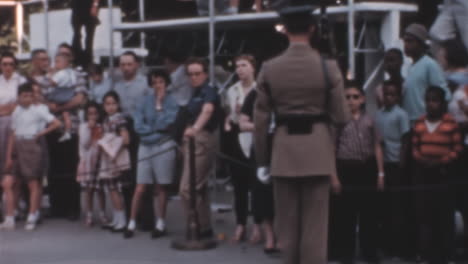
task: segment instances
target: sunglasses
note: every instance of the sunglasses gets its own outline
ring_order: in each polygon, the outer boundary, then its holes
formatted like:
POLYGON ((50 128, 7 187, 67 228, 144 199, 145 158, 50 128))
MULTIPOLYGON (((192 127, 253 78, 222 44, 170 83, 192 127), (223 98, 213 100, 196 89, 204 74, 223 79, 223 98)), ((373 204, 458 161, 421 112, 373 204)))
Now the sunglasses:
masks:
POLYGON ((11 62, 5 62, 0 64, 3 66, 13 66, 11 67, 15 66, 15 63, 11 62))
POLYGON ((355 95, 357 94, 353 95, 346 95, 346 99, 349 100, 351 99, 356 100, 360 98, 360 95, 355 95))

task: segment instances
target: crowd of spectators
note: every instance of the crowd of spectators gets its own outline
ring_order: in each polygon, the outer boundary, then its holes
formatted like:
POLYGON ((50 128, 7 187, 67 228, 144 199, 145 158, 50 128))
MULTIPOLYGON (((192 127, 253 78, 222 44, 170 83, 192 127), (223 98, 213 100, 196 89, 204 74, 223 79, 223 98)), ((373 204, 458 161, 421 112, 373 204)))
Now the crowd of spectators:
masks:
MULTIPOLYGON (((167 235, 166 214, 171 187, 177 183, 183 208, 188 218, 190 205, 190 141, 195 145, 195 202, 201 238, 213 238, 214 229, 211 219, 209 180, 219 149, 233 161, 228 164, 233 191, 236 226, 231 240, 237 243, 245 239, 249 213, 254 219, 250 242, 258 243, 264 239, 265 254, 276 253, 282 244, 276 239, 274 221, 274 199, 271 185, 264 184, 257 179, 253 140, 257 63, 254 55, 245 54, 234 58, 237 81, 222 94, 208 82, 208 64, 204 58, 186 58, 177 53, 169 54, 164 58, 164 69, 150 70, 142 69, 139 56, 129 50, 118 57, 119 77, 110 78, 101 65, 91 64, 85 71, 72 66, 78 59, 70 45, 62 43, 57 49, 54 66, 47 51, 41 49, 32 51, 29 70, 21 74, 17 71, 18 61, 12 53, 3 53, 0 58, 0 172, 2 176, 3 218, 0 230, 16 229, 20 201, 26 201, 28 209, 25 228, 33 231, 44 217, 40 211, 44 185, 50 201, 49 216, 76 220, 82 215, 86 226, 90 227, 97 222, 104 228, 123 235, 127 240, 135 236, 139 221, 139 214, 149 213, 140 209, 148 197, 144 195, 151 185, 156 203, 151 236, 155 238, 167 235), (112 218, 106 212, 106 195, 111 202, 112 218), (99 208, 92 208, 97 195, 99 208), (80 207, 80 190, 84 195, 80 207)), ((344 126, 336 130, 336 175, 331 192, 329 249, 331 258, 350 264, 355 260, 357 233, 359 237, 359 255, 369 262, 377 262, 382 254, 411 260, 422 259, 435 263, 446 263, 454 254, 455 233, 454 212, 459 211, 468 227, 468 198, 463 189, 465 185, 468 117, 468 53, 464 41, 467 34, 459 25, 462 14, 455 12, 457 1, 445 1, 444 10, 431 30, 420 24, 411 24, 403 31, 404 51, 394 48, 387 50, 384 59, 386 79, 379 87, 376 98, 368 98, 359 83, 351 81, 345 83, 346 100, 352 119, 344 126), (380 108, 377 113, 368 113, 364 107, 366 100, 377 100, 380 108), (401 74, 405 54, 412 62, 408 71, 401 74), (427 41, 431 38, 435 40, 433 56, 427 41), (446 29, 451 26, 458 30, 453 34, 446 29)), ((238 1, 232 1, 221 12, 235 13, 238 1)), ((463 248, 468 247, 468 232, 465 232, 463 248)))

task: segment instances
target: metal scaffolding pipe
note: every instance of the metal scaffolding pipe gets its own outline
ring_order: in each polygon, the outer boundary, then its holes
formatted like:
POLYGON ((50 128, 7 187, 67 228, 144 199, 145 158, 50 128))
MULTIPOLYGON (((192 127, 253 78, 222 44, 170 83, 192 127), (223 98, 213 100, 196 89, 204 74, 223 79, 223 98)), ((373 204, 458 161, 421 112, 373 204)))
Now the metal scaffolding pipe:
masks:
POLYGON ((215 70, 214 72, 215 66, 215 16, 215 4, 214 0, 209 0, 209 18, 210 16, 209 23, 209 77, 210 83, 213 87, 216 83, 215 82, 215 70))
POLYGON ((347 78, 350 79, 354 79, 355 77, 355 31, 354 27, 355 23, 355 9, 354 0, 348 0, 348 54, 348 71, 347 78))
POLYGON ((108 0, 108 5, 109 17, 108 15, 110 31, 109 32, 109 46, 110 44, 109 51, 109 68, 111 84, 112 90, 114 87, 114 40, 113 35, 114 31, 113 16, 113 0, 108 0))
POLYGON ((44 16, 44 20, 45 38, 45 47, 48 52, 49 54, 50 52, 50 43, 49 24, 49 4, 48 0, 43 0, 44 16))
POLYGON ((16 25, 16 30, 18 46, 18 53, 21 54, 23 53, 23 40, 24 34, 23 30, 24 30, 23 26, 24 20, 24 14, 23 5, 19 2, 18 2, 15 7, 16 25))
MULTIPOLYGON (((145 7, 144 0, 139 0, 139 20, 140 22, 144 22, 145 20, 145 7)), ((140 35, 140 46, 142 49, 146 49, 146 34, 143 32, 141 32, 140 35)), ((144 65, 145 60, 142 60, 142 64, 144 65)))
MULTIPOLYGON (((129 23, 121 23, 115 26, 115 30, 123 31, 128 30, 172 29, 186 29, 203 28, 210 23, 210 17, 194 17, 196 18, 173 19, 158 21, 137 22, 129 23)), ((231 15, 215 16, 215 21, 217 26, 224 25, 236 25, 239 23, 243 23, 274 22, 280 20, 276 12, 263 12, 261 13, 250 13, 231 15)), ((392 3, 354 3, 354 12, 380 12, 384 13, 390 10, 396 10, 400 12, 416 12, 417 8, 414 4, 392 3)), ((326 9, 329 15, 337 15, 341 14, 346 15, 349 11, 347 6, 332 6, 326 9)), ((319 14, 319 9, 313 13, 317 15, 319 14)))

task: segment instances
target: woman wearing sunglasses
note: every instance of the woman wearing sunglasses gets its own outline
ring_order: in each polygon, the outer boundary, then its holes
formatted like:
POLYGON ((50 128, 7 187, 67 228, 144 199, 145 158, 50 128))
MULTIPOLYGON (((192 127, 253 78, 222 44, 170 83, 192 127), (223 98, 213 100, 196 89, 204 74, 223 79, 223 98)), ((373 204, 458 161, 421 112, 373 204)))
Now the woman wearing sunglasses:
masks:
MULTIPOLYGON (((17 61, 15 57, 12 53, 5 53, 0 56, 0 137, 0 146, 5 146, 7 143, 11 129, 11 115, 16 106, 17 92, 20 85, 26 82, 26 79, 16 72, 17 61)), ((4 223, 0 225, 0 228, 11 229, 15 228, 13 208, 6 208, 6 215, 4 223)), ((10 177, 4 179, 2 178, 2 187, 4 188, 6 199, 13 199, 15 195, 12 191, 9 191, 14 183, 10 177)), ((5 170, 6 148, 4 147, 0 151, 0 177, 5 174, 5 170)))

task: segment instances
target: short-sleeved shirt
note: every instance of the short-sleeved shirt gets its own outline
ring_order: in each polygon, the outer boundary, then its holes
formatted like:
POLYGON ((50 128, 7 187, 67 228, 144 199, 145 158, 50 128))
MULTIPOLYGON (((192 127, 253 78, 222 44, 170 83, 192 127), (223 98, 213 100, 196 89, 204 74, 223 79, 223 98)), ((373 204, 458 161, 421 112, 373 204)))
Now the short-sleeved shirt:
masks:
POLYGON ((114 133, 118 135, 121 129, 127 129, 127 120, 123 114, 121 113, 116 113, 112 115, 107 117, 106 117, 103 123, 103 132, 106 133, 114 133))
POLYGON ((12 115, 12 129, 16 135, 14 136, 32 138, 42 131, 48 123, 52 122, 56 118, 49 112, 48 108, 41 105, 32 105, 27 108, 21 106, 17 106, 14 111, 12 115))
POLYGON ((20 85, 26 82, 26 79, 20 75, 16 73, 14 73, 10 79, 6 80, 6 79, 1 73, 0 76, 0 105, 16 102, 18 88, 20 85))
POLYGON ((111 90, 111 82, 109 79, 105 79, 98 83, 91 81, 90 84, 90 90, 89 95, 90 99, 102 105, 102 101, 105 94, 111 90))
POLYGON ((436 61, 429 56, 425 55, 417 61, 409 68, 407 76, 403 85, 403 107, 408 114, 411 121, 414 121, 420 118, 426 112, 424 99, 426 91, 430 86, 437 86, 442 88, 446 93, 446 100, 450 100, 451 96, 450 92, 448 89, 444 74, 441 68, 436 61))
POLYGON ((401 140, 403 135, 408 132, 410 128, 410 124, 408 116, 406 112, 402 108, 396 105, 391 108, 387 109, 383 108, 376 113, 375 122, 377 128, 382 138, 384 146, 384 162, 399 162, 400 160, 401 140))
POLYGON ((73 88, 77 83, 77 77, 75 72, 72 68, 68 68, 59 71, 52 75, 51 80, 55 83, 57 88, 73 88))
POLYGON ((468 122, 468 117, 465 113, 460 107, 460 103, 465 104, 463 105, 468 106, 468 87, 460 86, 454 93, 451 101, 448 106, 448 109, 450 113, 458 123, 461 123, 468 122))
POLYGON ((354 118, 346 124, 339 134, 337 156, 338 159, 347 160, 365 161, 375 157, 375 144, 380 142, 380 138, 372 118, 366 114, 362 114, 357 120, 354 118))
POLYGON ((211 132, 216 129, 220 121, 220 113, 219 115, 220 107, 220 101, 219 96, 215 88, 206 83, 201 86, 194 89, 194 93, 191 99, 187 105, 187 109, 190 115, 189 122, 193 124, 198 118, 202 111, 203 105, 207 103, 211 103, 214 105, 214 109, 213 113, 211 117, 205 125, 203 129, 207 130, 211 132))
POLYGON ((120 98, 121 105, 123 113, 127 116, 132 116, 136 109, 137 104, 141 97, 148 95, 151 90, 148 86, 146 78, 142 75, 138 74, 133 80, 129 81, 122 80, 116 83, 114 89, 118 94, 120 98))
POLYGON ((192 96, 193 90, 190 84, 190 81, 186 73, 185 65, 181 65, 170 75, 171 81, 171 85, 169 85, 167 89, 172 95, 180 106, 184 106, 188 103, 192 96))
MULTIPOLYGON (((76 83, 73 87, 74 95, 81 94, 87 95, 88 92, 86 84, 85 73, 79 69, 76 68, 71 70, 73 70, 76 77, 76 83)), ((79 106, 66 112, 70 113, 71 124, 72 122, 71 132, 74 134, 78 133, 79 125, 81 121, 79 114, 79 110, 82 109, 82 106, 79 106)), ((39 82, 40 87, 41 85, 42 93, 45 95, 53 92, 54 88, 51 83, 49 78, 45 75, 41 75, 39 76, 35 76, 34 79, 39 82)), ((54 114, 57 118, 63 122, 63 115, 59 112, 54 114)))

